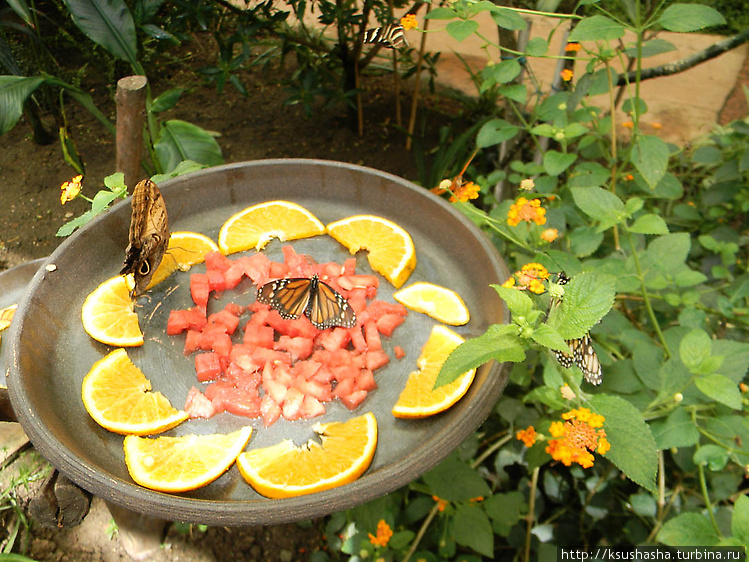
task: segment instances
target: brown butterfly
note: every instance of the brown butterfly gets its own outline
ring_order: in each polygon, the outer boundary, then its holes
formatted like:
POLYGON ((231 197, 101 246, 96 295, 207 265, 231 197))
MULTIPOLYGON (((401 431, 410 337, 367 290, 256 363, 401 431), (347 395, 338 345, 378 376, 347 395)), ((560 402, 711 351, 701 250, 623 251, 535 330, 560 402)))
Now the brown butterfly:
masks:
POLYGON ((126 250, 125 262, 121 274, 134 274, 135 286, 131 293, 132 298, 144 293, 167 248, 170 235, 166 206, 163 198, 156 184, 147 179, 139 182, 133 190, 132 203, 132 212, 129 233, 129 244, 126 250))

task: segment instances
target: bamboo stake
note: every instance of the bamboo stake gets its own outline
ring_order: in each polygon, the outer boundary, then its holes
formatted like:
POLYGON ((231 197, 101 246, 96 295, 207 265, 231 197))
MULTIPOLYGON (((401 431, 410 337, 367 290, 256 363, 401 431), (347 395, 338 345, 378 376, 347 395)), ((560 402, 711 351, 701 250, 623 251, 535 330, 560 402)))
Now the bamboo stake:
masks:
MULTIPOLYGON (((408 135, 406 141, 406 150, 410 150, 412 146, 412 138, 415 125, 417 104, 420 90, 420 77, 424 58, 429 20, 425 16, 424 23, 423 33, 422 35, 415 79, 414 91, 412 99, 408 130, 408 135)), ((426 14, 428 15, 431 9, 432 3, 427 4, 426 14)))

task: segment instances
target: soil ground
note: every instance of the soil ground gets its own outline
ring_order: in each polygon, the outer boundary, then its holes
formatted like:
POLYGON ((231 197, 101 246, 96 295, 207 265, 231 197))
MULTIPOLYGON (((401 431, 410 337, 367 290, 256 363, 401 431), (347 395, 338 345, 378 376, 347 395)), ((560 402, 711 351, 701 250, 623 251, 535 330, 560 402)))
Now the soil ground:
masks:
MULTIPOLYGON (((173 87, 188 87, 180 102, 162 118, 180 118, 221 134, 218 139, 227 162, 286 157, 324 158, 362 164, 416 180, 414 155, 404 149, 404 136, 394 125, 395 104, 389 81, 369 78, 365 84, 365 133, 361 138, 346 126, 345 110, 339 107, 328 109, 317 108, 309 120, 301 107, 282 104, 288 96, 281 82, 286 72, 275 68, 267 72, 248 72, 242 75, 250 94, 246 99, 228 85, 223 95, 217 96, 215 86, 202 84, 190 68, 197 65, 174 61, 151 80, 156 95, 173 87)), ((34 145, 28 126, 22 121, 14 130, 0 138, 0 174, 4 204, 0 208, 0 270, 51 253, 62 240, 54 236, 61 223, 85 211, 84 202, 76 201, 63 207, 59 201, 59 185, 75 174, 62 158, 59 143, 43 146, 34 145)), ((230 551, 232 560, 256 560, 279 561, 306 560, 311 552, 324 548, 322 520, 299 524, 245 529, 169 527, 161 547, 140 559, 196 562, 224 560, 230 551)), ((104 502, 94 498, 91 511, 80 527, 60 530, 34 527, 25 538, 28 555, 39 561, 129 561, 138 548, 126 547, 127 538, 116 533, 104 502)), ((115 171, 115 139, 81 107, 71 102, 67 107, 67 120, 74 125, 72 133, 86 164, 85 193, 94 194, 104 177, 115 171)), ((427 127, 426 147, 436 147, 439 126, 453 124, 461 106, 448 97, 427 96, 420 119, 427 127)), ((746 102, 741 85, 749 83, 749 64, 747 60, 719 114, 712 119, 723 124, 746 115, 746 102)), ((111 119, 115 119, 111 84, 100 84, 92 90, 98 105, 111 119)), ((186 57, 198 58, 208 50, 209 37, 197 38, 186 57)), ((404 116, 408 116, 409 96, 403 95, 404 116)))

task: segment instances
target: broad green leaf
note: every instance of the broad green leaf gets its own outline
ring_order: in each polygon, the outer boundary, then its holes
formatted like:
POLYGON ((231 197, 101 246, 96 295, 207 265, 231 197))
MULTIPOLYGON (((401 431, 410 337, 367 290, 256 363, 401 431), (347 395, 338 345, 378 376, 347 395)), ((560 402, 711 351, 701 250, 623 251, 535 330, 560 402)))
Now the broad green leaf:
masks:
POLYGON ((433 9, 429 13, 425 15, 425 19, 445 20, 457 18, 457 14, 454 9, 447 7, 438 7, 433 9))
POLYGON ((501 536, 507 537, 515 524, 520 521, 527 509, 527 503, 522 493, 517 491, 512 492, 495 494, 483 501, 483 508, 492 520, 494 531, 501 536))
POLYGON ((23 112, 23 104, 44 80, 38 77, 6 76, 0 76, 0 135, 8 132, 14 127, 20 118, 23 112))
POLYGON ((575 229, 566 235, 570 245, 570 249, 576 257, 585 257, 590 255, 599 248, 604 238, 604 234, 593 227, 582 226, 575 229))
POLYGON ((736 500, 734 504, 731 527, 733 537, 739 540, 741 544, 749 544, 749 497, 742 493, 736 500))
POLYGON ((529 40, 527 46, 526 44, 525 52, 527 56, 535 57, 539 57, 544 56, 548 53, 549 45, 547 41, 541 37, 534 37, 529 40))
POLYGON ((668 146, 663 140, 656 136, 644 135, 637 140, 632 151, 632 161, 635 166, 647 183, 650 188, 654 190, 657 185, 664 176, 667 169, 669 157, 669 151, 668 146))
POLYGON ((527 28, 527 22, 522 16, 513 10, 497 6, 494 10, 492 10, 491 16, 495 24, 499 27, 513 31, 518 30, 523 30, 527 28))
POLYGON ((221 154, 221 150, 213 135, 198 126, 179 120, 171 120, 162 123, 159 138, 154 147, 162 169, 167 173, 173 170, 181 162, 185 160, 192 160, 210 166, 222 164, 224 160, 221 154))
POLYGON ((479 131, 476 140, 477 148, 484 148, 498 144, 514 137, 518 133, 519 128, 502 119, 496 118, 485 123, 479 131))
POLYGON ((692 459, 695 464, 702 464, 706 466, 712 471, 717 472, 724 469, 729 459, 729 454, 726 448, 713 444, 708 444, 698 448, 695 452, 692 459))
POLYGON ((554 316, 554 326, 564 339, 572 339, 582 337, 597 323, 606 315, 613 305, 615 294, 615 286, 616 280, 614 276, 594 271, 587 271, 573 277, 566 286, 560 309, 554 316))
POLYGON ((650 424, 656 442, 659 449, 666 449, 695 446, 699 441, 700 435, 694 422, 687 411, 683 408, 677 408, 665 419, 656 421, 650 424))
POLYGON ((477 31, 479 27, 479 22, 472 20, 461 20, 459 21, 454 21, 447 24, 446 30, 452 38, 460 42, 467 38, 477 31))
POLYGON ((689 512, 683 513, 667 521, 660 530, 657 536, 658 541, 668 546, 712 546, 718 543, 720 539, 717 532, 711 524, 707 515, 689 512))
POLYGON ((572 188, 571 191, 576 205, 587 215, 595 220, 600 221, 600 225, 599 230, 604 230, 618 224, 626 219, 625 207, 623 202, 618 196, 605 189, 598 187, 589 187, 587 188, 572 188))
POLYGON ((577 154, 573 153, 563 153, 553 150, 547 150, 543 157, 543 165, 546 172, 551 176, 558 176, 573 164, 577 158, 577 154))
POLYGON ((569 346, 559 333, 548 325, 542 324, 535 329, 531 337, 535 342, 547 348, 560 351, 569 352, 569 346))
POLYGON ((606 41, 616 40, 624 36, 624 30, 623 26, 604 16, 600 15, 594 15, 594 16, 582 19, 570 34, 568 39, 570 42, 591 41, 601 40, 606 41))
POLYGON ((520 73, 522 68, 519 62, 515 59, 508 60, 505 60, 497 64, 487 67, 482 74, 484 76, 491 82, 498 84, 505 84, 515 79, 520 73))
POLYGON ((529 295, 514 288, 506 287, 494 284, 492 286, 502 300, 504 300, 513 316, 514 317, 525 317, 534 309, 533 301, 529 295))
POLYGON ((476 368, 493 359, 499 362, 522 362, 525 358, 525 350, 517 334, 518 327, 513 324, 508 325, 491 325, 485 333, 475 338, 468 339, 453 351, 442 366, 439 374, 435 382, 435 388, 448 384, 470 369, 476 368))
POLYGON ((604 457, 612 462, 629 478, 636 483, 652 492, 656 491, 655 479, 658 468, 657 446, 649 427, 643 418, 641 412, 627 401, 619 397, 602 394, 592 396, 590 402, 592 409, 605 417, 604 429, 611 448, 604 457))
POLYGON ((429 487, 432 493, 442 499, 454 502, 466 501, 480 496, 485 497, 490 495, 491 491, 486 482, 477 471, 455 457, 451 456, 431 470, 423 475, 423 480, 429 487))
POLYGON ((107 209, 114 200, 118 198, 117 194, 111 191, 107 190, 101 190, 93 197, 93 202, 91 208, 92 213, 96 215, 107 209))
MULTIPOLYGON (((676 51, 677 47, 668 41, 658 38, 643 42, 641 49, 641 54, 642 58, 646 58, 662 54, 669 52, 676 51)), ((637 49, 636 44, 628 47, 623 51, 626 55, 633 58, 637 57, 637 49)))
POLYGON ((726 22, 725 18, 716 10, 709 6, 701 4, 691 4, 678 3, 670 5, 666 8, 657 22, 669 31, 676 32, 690 32, 713 26, 724 25, 726 22))
POLYGON ((7 0, 10 7, 18 16, 22 18, 27 25, 32 26, 34 25, 31 14, 28 4, 25 0, 7 0))
POLYGON ((56 233, 56 236, 63 237, 70 235, 77 229, 83 226, 94 218, 93 213, 89 210, 77 217, 62 225, 56 233))
POLYGON ((151 177, 152 181, 158 184, 169 179, 206 168, 206 165, 195 162, 191 160, 186 160, 179 163, 176 168, 169 173, 165 174, 158 174, 151 177))
POLYGON ((173 88, 163 93, 153 100, 151 107, 151 112, 157 113, 165 111, 174 107, 184 91, 182 88, 173 88))
POLYGON ((742 397, 737 385, 726 376, 718 374, 707 374, 696 379, 695 384, 700 391, 708 397, 733 409, 740 410, 742 407, 742 397))
POLYGON ((74 22, 87 37, 104 48, 116 57, 128 62, 134 67, 138 67, 137 52, 137 38, 133 17, 124 0, 63 0, 71 15, 74 22))
POLYGON ((642 259, 642 265, 645 270, 653 269, 657 272, 668 272, 677 271, 679 267, 685 263, 691 247, 690 233, 682 232, 660 236, 654 239, 648 246, 642 259))
POLYGON ((524 104, 527 99, 527 89, 525 85, 521 84, 510 84, 498 88, 497 93, 519 103, 524 104))
POLYGON ((95 104, 90 94, 77 86, 68 83, 54 76, 42 72, 45 82, 59 87, 78 102, 100 122, 114 135, 115 133, 115 126, 104 113, 101 112, 95 104))
POLYGON ((680 353, 680 359, 689 370, 693 372, 697 370, 704 359, 711 355, 711 338, 704 330, 696 329, 686 334, 681 341, 679 349, 680 353))
POLYGON ((492 526, 486 513, 478 505, 461 503, 457 505, 455 513, 452 520, 452 529, 454 538, 457 543, 470 548, 486 557, 493 558, 494 554, 494 535, 492 526))
POLYGON ((644 517, 655 517, 657 513, 657 505, 655 499, 651 494, 643 493, 639 493, 630 495, 629 499, 633 512, 639 516, 644 517))

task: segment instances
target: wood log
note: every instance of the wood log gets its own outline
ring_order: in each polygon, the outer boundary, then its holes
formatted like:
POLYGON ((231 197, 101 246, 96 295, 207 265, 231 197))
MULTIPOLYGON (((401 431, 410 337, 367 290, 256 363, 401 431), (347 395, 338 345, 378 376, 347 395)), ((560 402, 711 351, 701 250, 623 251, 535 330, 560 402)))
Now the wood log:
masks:
POLYGON ((141 178, 141 158, 143 142, 143 130, 146 114, 145 105, 147 80, 145 76, 130 76, 118 80, 115 97, 116 105, 116 170, 123 173, 126 186, 134 186, 141 178))
POLYGON ((53 528, 68 528, 77 526, 81 523, 89 511, 91 500, 91 494, 77 486, 57 470, 53 470, 43 484, 38 494, 29 503, 29 512, 36 522, 44 527, 53 528))

